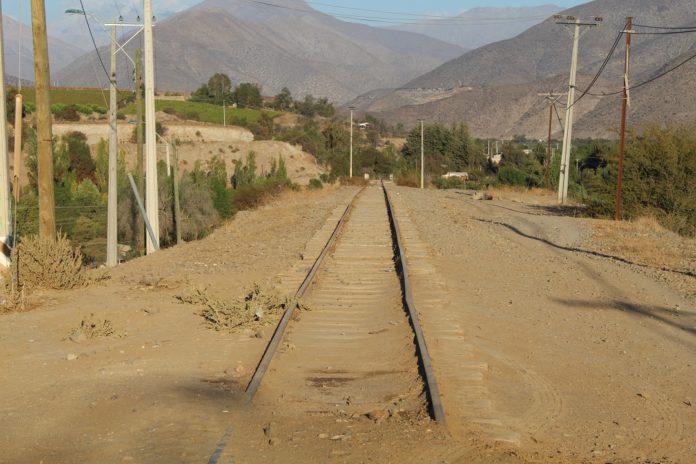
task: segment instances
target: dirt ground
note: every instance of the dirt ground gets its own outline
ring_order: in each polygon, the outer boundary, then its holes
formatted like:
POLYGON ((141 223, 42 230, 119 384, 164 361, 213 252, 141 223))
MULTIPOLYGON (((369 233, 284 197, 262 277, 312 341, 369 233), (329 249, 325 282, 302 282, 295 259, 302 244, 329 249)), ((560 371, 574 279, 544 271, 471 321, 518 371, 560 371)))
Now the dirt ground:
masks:
MULTIPOLYGON (((255 141, 252 133, 247 129, 240 127, 176 121, 164 113, 158 113, 158 121, 162 121, 166 130, 165 139, 175 135, 178 141, 177 151, 180 171, 193 169, 196 161, 202 162, 204 168, 206 162, 217 155, 225 160, 230 177, 234 171, 234 161, 246 158, 251 151, 255 153, 259 175, 270 170, 271 163, 281 157, 285 160, 289 178, 300 185, 307 185, 310 179, 319 177, 326 170, 318 165, 315 158, 298 147, 280 141, 255 141)), ((102 140, 108 140, 108 125, 103 122, 95 123, 80 122, 82 123, 64 123, 54 125, 54 135, 59 136, 72 131, 78 131, 86 134, 94 156, 96 152, 96 145, 102 140)), ((127 165, 134 168, 137 152, 136 144, 130 142, 135 125, 124 122, 118 125, 120 149, 125 152, 127 165)), ((157 151, 158 160, 166 160, 166 147, 158 140, 157 151)), ((173 162, 173 154, 170 153, 170 162, 173 162)))
MULTIPOLYGON (((303 462, 546 463, 694 463, 696 426, 696 310, 691 296, 696 280, 688 275, 638 266, 601 255, 624 252, 628 262, 640 258, 615 248, 618 237, 607 234, 592 240, 601 230, 594 222, 552 215, 541 200, 520 198, 478 202, 462 192, 425 191, 397 188, 400 216, 411 221, 414 232, 407 244, 424 243, 422 257, 432 263, 431 280, 441 282, 446 296, 434 315, 421 308, 425 321, 441 316, 462 328, 452 349, 466 346, 478 364, 487 366, 482 376, 466 380, 487 394, 487 407, 497 420, 495 426, 519 437, 505 442, 488 438, 486 422, 450 424, 451 434, 425 418, 391 418, 377 423, 364 416, 335 412, 285 420, 282 403, 246 406, 242 393, 272 331, 271 325, 231 334, 208 330, 194 307, 180 304, 175 297, 201 287, 223 299, 241 298, 255 282, 266 288, 282 288, 282 277, 289 269, 302 270, 312 260, 308 245, 358 190, 349 188, 307 193, 290 193, 259 211, 242 213, 208 238, 122 265, 107 281, 83 290, 35 294, 30 312, 0 316, 1 463, 59 463, 94 462, 175 463, 207 462, 219 449, 219 463, 303 462), (109 320, 116 334, 107 338, 71 341, 69 333, 91 314, 96 321, 109 320), (596 254, 587 249, 588 240, 597 246, 596 254)), ((442 380, 450 391, 457 390, 457 376, 442 380)), ((657 266, 690 269, 689 260, 657 266)), ((437 338, 438 327, 423 325, 427 337, 437 338)))
POLYGON ((445 302, 438 308, 422 307, 426 335, 435 347, 439 336, 436 324, 428 324, 428 318, 447 317, 448 326, 460 325, 459 346, 467 346, 472 362, 484 366, 482 375, 467 384, 484 392, 490 419, 473 426, 464 423, 460 430, 499 433, 502 428, 513 434, 519 456, 533 462, 689 463, 696 461, 696 411, 694 407, 696 392, 696 311, 694 295, 696 278, 686 272, 695 264, 693 242, 663 231, 643 236, 641 224, 619 224, 559 216, 551 198, 505 193, 495 201, 476 201, 466 192, 421 191, 398 187, 402 213, 410 219, 433 260, 434 272, 428 273, 426 284, 442 279, 445 302), (660 249, 668 253, 663 262, 658 259, 660 249), (630 245, 636 239, 641 246, 630 245), (681 256, 669 250, 681 250, 681 256))

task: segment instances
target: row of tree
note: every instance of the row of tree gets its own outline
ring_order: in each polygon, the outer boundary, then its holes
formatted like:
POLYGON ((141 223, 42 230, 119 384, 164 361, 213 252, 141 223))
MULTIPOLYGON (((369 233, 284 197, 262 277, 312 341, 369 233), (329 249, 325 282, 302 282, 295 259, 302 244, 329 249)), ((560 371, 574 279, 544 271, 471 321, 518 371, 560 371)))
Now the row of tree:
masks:
MULTIPOLYGON (((211 103, 218 105, 235 105, 240 108, 262 108, 264 104, 261 89, 257 84, 243 83, 234 86, 229 76, 223 73, 217 73, 210 77, 207 83, 200 86, 190 97, 191 101, 211 103)), ((308 94, 301 100, 295 100, 288 88, 284 87, 279 94, 275 96, 269 106, 277 110, 285 112, 295 112, 306 117, 320 116, 329 118, 335 115, 335 107, 326 97, 318 98, 308 94)))

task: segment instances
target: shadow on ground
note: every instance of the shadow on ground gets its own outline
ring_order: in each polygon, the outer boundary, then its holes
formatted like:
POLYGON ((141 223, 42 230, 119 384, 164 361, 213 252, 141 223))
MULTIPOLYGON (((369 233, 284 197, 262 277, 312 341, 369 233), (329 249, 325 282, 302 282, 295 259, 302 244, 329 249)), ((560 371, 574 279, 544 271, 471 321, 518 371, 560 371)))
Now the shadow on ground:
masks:
POLYGON ((649 269, 656 269, 658 270, 696 278, 696 272, 686 270, 652 266, 632 261, 622 257, 603 253, 597 251, 559 245, 545 238, 535 236, 524 232, 515 226, 507 223, 479 218, 474 219, 482 223, 490 224, 500 226, 508 229, 516 234, 526 238, 541 242, 554 248, 561 250, 583 254, 612 260, 617 262, 649 269))

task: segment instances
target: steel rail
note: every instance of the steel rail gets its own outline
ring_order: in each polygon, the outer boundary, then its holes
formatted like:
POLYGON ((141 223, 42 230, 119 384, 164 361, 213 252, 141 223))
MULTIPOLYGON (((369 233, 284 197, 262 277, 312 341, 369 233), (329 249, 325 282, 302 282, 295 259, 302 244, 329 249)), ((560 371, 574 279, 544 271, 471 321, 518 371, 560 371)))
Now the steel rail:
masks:
POLYGON ((307 275, 303 281, 295 295, 295 302, 286 309, 250 381, 246 389, 247 402, 251 403, 257 392, 264 375, 267 371, 274 356, 283 338, 288 325, 299 305, 299 300, 304 294, 314 278, 329 251, 335 242, 340 232, 347 220, 354 205, 356 200, 364 190, 364 187, 355 195, 347 207, 329 239, 307 275))
POLYGON ((416 337, 418 355, 420 359, 426 382, 426 388, 432 410, 431 411, 433 418, 441 425, 446 426, 444 408, 441 399, 439 389, 423 332, 420 324, 417 310, 413 298, 406 258, 405 259, 403 243, 398 222, 395 216, 393 206, 390 195, 383 182, 382 184, 390 221, 393 229, 396 241, 395 252, 397 256, 397 262, 401 269, 401 278, 404 295, 404 299, 409 315, 412 327, 416 337))

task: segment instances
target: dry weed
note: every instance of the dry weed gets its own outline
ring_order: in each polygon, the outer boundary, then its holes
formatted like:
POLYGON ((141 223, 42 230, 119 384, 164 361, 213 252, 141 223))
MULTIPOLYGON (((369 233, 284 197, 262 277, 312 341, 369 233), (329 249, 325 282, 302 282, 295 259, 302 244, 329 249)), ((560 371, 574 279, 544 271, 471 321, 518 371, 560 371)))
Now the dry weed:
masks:
POLYGON ((80 342, 88 340, 92 340, 98 338, 108 337, 116 335, 115 331, 110 320, 96 320, 93 313, 89 317, 85 317, 77 328, 71 330, 69 334, 69 340, 76 342, 80 342))
POLYGON ((16 257, 13 261, 13 271, 17 277, 19 288, 38 289, 70 289, 85 286, 89 280, 83 265, 83 258, 80 252, 73 248, 69 240, 64 235, 60 235, 54 240, 48 239, 35 236, 24 238, 15 249, 16 257))
POLYGON ((288 308, 296 304, 301 308, 307 309, 296 299, 281 296, 276 293, 263 291, 259 285, 255 285, 242 301, 230 302, 209 295, 206 289, 196 289, 190 294, 176 297, 181 303, 204 307, 200 313, 205 320, 208 327, 217 331, 226 331, 233 332, 240 329, 257 325, 265 325, 270 323, 288 308))

